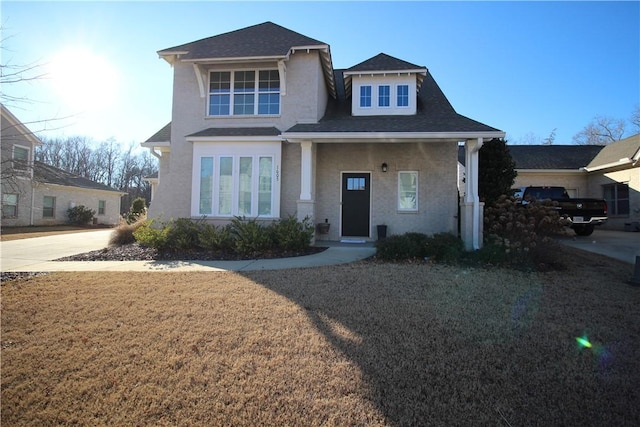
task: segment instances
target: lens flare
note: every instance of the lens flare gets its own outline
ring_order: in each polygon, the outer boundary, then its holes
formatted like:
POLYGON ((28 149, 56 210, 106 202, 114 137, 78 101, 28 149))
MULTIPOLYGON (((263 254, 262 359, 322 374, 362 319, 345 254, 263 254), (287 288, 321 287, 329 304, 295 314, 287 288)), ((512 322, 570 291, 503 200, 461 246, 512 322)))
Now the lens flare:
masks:
POLYGON ((586 337, 577 337, 576 340, 581 347, 586 348, 591 348, 592 346, 592 345, 586 337))

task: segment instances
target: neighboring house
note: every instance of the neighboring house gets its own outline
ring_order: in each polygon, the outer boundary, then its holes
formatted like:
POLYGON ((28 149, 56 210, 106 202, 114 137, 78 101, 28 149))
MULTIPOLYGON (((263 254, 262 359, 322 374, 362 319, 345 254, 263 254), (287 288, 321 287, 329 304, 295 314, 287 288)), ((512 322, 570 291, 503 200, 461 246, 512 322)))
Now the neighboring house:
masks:
POLYGON ((640 133, 633 136, 613 143, 606 146, 586 165, 585 169, 588 173, 589 181, 589 194, 595 197, 603 198, 607 201, 609 218, 604 227, 614 229, 623 230, 640 231, 640 133))
POLYGON ((34 149, 43 143, 5 107, 1 105, 1 128, 0 141, 2 156, 2 226, 53 225, 67 222, 67 208, 82 205, 96 211, 95 218, 99 224, 118 224, 120 216, 120 198, 123 193, 101 184, 69 173, 34 160, 34 149))
POLYGON ((457 114, 427 69, 382 53, 348 69, 333 69, 329 45, 268 22, 163 50, 157 53, 174 67, 172 123, 142 144, 159 157, 159 174, 149 216, 167 218, 205 218, 214 223, 225 223, 235 216, 273 220, 291 215, 331 224, 328 234, 316 234, 316 238, 335 240, 348 239, 369 241, 376 239, 376 225, 387 225, 389 234, 458 232, 458 213, 461 206, 461 235, 468 249, 481 247, 482 206, 477 196, 477 168, 468 174, 464 201, 459 200, 457 189, 457 143, 465 143, 468 164, 477 166, 477 151, 485 139, 505 137, 502 131, 457 114))
MULTIPOLYGON (((640 201, 640 135, 636 135, 604 146, 586 145, 509 145, 508 149, 516 165, 517 176, 513 188, 532 186, 564 186, 571 197, 596 198, 606 199, 608 206, 608 222, 601 228, 619 230, 640 228, 640 201)), ((464 177, 464 149, 459 147, 459 160, 462 180, 464 177)), ((463 181, 459 181, 462 190, 463 181)))

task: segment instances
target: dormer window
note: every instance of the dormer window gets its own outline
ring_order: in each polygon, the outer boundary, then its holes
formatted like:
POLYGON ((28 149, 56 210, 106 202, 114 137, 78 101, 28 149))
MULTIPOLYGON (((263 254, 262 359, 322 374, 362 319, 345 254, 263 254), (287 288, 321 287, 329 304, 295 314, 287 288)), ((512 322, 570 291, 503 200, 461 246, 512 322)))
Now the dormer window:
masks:
POLYGON ((241 71, 210 71, 208 115, 213 116, 280 115, 280 80, 278 70, 243 70, 241 71))
POLYGON ((398 84, 396 94, 397 92, 397 106, 400 107, 408 107, 409 105, 409 86, 407 85, 399 85, 398 84))
POLYGON ((371 86, 361 86, 360 89, 360 107, 371 107, 372 90, 371 86))
POLYGON ((381 107, 389 107, 390 105, 390 86, 388 85, 382 85, 378 86, 378 106, 381 107))

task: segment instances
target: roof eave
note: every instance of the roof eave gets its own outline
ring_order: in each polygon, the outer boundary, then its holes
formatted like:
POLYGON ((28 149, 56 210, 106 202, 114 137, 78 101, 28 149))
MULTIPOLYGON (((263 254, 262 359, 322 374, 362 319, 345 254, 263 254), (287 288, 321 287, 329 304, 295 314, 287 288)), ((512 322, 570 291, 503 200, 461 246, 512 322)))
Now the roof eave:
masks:
POLYGON ((333 140, 355 142, 373 142, 373 140, 378 140, 382 142, 400 140, 404 141, 432 139, 433 140, 451 140, 460 141, 472 139, 482 139, 505 138, 505 133, 501 131, 487 131, 485 132, 283 132, 283 138, 291 142, 296 142, 306 140, 323 140, 327 142, 333 140))
POLYGON ((187 142, 195 143, 196 142, 282 142, 283 139, 281 135, 263 135, 261 136, 188 136, 185 138, 187 142))

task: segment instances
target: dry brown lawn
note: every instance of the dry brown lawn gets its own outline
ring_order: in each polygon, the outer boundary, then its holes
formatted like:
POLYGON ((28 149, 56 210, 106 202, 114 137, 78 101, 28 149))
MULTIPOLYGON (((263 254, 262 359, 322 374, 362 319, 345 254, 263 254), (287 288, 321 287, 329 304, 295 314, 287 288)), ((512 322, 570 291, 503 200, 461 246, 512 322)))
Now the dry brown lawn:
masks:
POLYGON ((413 425, 636 425, 640 419, 640 289, 627 285, 633 266, 573 250, 573 263, 566 272, 526 273, 503 270, 470 269, 434 265, 359 263, 333 267, 245 273, 59 273, 2 283, 2 372, 1 420, 3 426, 86 425, 153 426, 274 425, 282 426, 413 425), (579 346, 577 337, 587 337, 592 347, 579 346))

